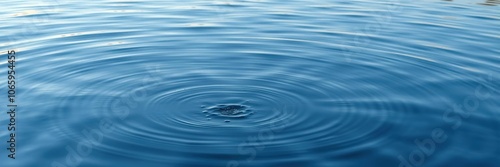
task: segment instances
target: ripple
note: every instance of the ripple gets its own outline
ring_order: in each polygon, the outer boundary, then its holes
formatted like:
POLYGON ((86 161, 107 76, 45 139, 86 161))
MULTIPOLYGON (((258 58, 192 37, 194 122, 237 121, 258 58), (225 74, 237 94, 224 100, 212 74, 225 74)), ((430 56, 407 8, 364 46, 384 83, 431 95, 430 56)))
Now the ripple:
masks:
MULTIPOLYGON (((35 156, 53 155, 64 161, 64 146, 87 140, 82 131, 99 129, 102 120, 113 123, 113 131, 103 134, 103 139, 82 166, 136 166, 134 159, 148 166, 226 166, 227 162, 238 161, 243 166, 360 166, 343 163, 347 160, 363 162, 379 162, 387 166, 398 166, 390 160, 414 149, 408 143, 426 136, 434 128, 447 126, 441 115, 449 106, 474 93, 475 86, 482 83, 478 76, 498 71, 498 62, 495 58, 499 51, 495 46, 498 40, 494 34, 497 23, 493 23, 494 17, 476 13, 472 8, 463 7, 456 10, 471 9, 470 13, 440 12, 458 19, 447 20, 433 16, 435 5, 446 4, 442 2, 417 10, 423 12, 416 15, 403 15, 390 21, 393 26, 386 27, 364 40, 351 28, 380 21, 365 10, 381 11, 385 3, 358 1, 340 2, 331 4, 296 1, 281 5, 276 1, 190 2, 170 8, 172 2, 136 2, 117 4, 106 1, 90 4, 90 10, 83 6, 71 5, 67 8, 76 12, 61 11, 51 22, 40 24, 40 35, 18 43, 23 47, 20 70, 24 85, 20 85, 21 91, 30 93, 24 96, 28 110, 41 112, 26 112, 26 122, 47 131, 51 136, 24 138, 27 146, 56 141, 46 146, 35 156), (342 52, 346 48, 353 50, 348 62, 342 52), (484 23, 472 26, 461 18, 484 23), (252 153, 257 154, 250 165, 246 163, 252 153)), ((489 137, 478 137, 485 148, 494 144, 499 132, 494 132, 496 103, 481 100, 481 108, 468 120, 464 120, 464 130, 453 131, 454 142, 467 143, 463 137, 474 131, 475 136, 494 134, 489 137), (482 124, 473 125, 475 119, 481 120, 482 124)), ((37 13, 27 11, 14 14, 20 17, 31 17, 37 13)), ((475 149, 465 148, 468 152, 484 155, 475 149)), ((486 154, 498 153, 498 149, 490 148, 486 154)), ((438 159, 429 159, 430 164, 444 162, 438 159)), ((451 142, 445 146, 456 149, 458 146, 451 142)), ((407 8, 414 8, 419 4, 409 4, 407 8)), ((31 160, 26 166, 36 166, 31 160)), ((499 95, 492 93, 492 99, 499 95)))
POLYGON ((207 114, 206 116, 210 118, 210 116, 220 117, 223 118, 244 118, 252 114, 252 110, 249 109, 249 107, 241 104, 219 104, 217 105, 208 107, 204 110, 202 112, 207 114))

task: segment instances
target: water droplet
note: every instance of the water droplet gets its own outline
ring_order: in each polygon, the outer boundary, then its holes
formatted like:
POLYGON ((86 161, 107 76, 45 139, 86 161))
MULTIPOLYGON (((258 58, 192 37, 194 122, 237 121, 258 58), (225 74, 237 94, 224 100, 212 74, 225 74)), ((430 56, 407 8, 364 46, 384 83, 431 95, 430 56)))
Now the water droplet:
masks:
MULTIPOLYGON (((227 118, 244 118, 248 116, 252 113, 248 106, 241 104, 238 103, 234 104, 218 104, 211 106, 206 106, 202 112, 208 117, 210 116, 214 116, 218 118, 229 119, 227 118)), ((228 119, 227 121, 225 122, 229 121, 228 119)))

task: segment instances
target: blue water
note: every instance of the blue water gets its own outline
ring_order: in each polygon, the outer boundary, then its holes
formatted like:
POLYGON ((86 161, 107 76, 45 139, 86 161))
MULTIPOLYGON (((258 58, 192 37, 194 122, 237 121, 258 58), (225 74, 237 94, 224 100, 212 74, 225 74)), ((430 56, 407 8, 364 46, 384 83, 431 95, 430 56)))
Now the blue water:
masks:
MULTIPOLYGON (((287 1, 269 0, 145 1, 123 0, 83 1, 46 0, 29 2, 2 1, 0 30, 2 57, 0 72, 6 83, 6 50, 16 50, 17 100, 17 148, 15 161, 7 157, 8 115, 2 111, 0 132, 1 144, 0 166, 13 167, 223 167, 291 167, 406 166, 498 167, 500 163, 500 12, 500 0, 487 0, 440 1, 436 0, 412 1, 313 1, 297 0, 287 1)), ((6 97, 0 104, 5 112, 6 97)), ((8 91, 5 84, 1 92, 8 91)))

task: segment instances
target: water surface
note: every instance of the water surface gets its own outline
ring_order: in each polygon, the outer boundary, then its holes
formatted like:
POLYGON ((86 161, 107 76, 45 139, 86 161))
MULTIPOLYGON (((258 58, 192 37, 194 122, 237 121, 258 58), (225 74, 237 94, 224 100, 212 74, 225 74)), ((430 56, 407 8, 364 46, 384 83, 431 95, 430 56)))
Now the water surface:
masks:
MULTIPOLYGON (((1 3, 7 7, 0 11, 2 17, 0 50, 15 49, 18 54, 18 148, 16 160, 7 160, 5 150, 1 152, 0 161, 7 166, 65 166, 95 167, 99 166, 144 167, 247 166, 299 167, 396 166, 407 164, 413 166, 470 166, 493 167, 500 163, 500 81, 500 1, 440 1, 436 0, 414 1, 291 1, 263 0, 199 1, 144 1, 122 0, 86 1, 47 1, 33 3, 8 1, 1 3)), ((7 63, 2 61, 1 73, 5 75, 7 63)), ((8 122, 4 113, 0 119, 4 126, 8 122)), ((1 138, 7 140, 7 131, 1 130, 1 138)))

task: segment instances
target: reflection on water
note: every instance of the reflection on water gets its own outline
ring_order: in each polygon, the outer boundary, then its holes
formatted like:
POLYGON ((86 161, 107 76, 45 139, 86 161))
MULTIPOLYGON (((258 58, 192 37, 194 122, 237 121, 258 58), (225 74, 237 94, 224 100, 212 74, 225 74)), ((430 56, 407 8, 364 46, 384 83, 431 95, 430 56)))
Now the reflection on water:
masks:
POLYGON ((500 4, 500 0, 487 0, 483 3, 479 3, 479 4, 484 5, 496 6, 496 5, 500 4))
MULTIPOLYGON (((483 2, 478 2, 475 4, 490 6, 495 6, 499 4, 500 4, 500 0, 487 0, 483 2)), ((442 0, 445 1, 455 1, 453 0, 442 0)), ((464 2, 469 2, 470 1, 466 1, 464 2)), ((461 1, 463 2, 462 0, 458 0, 461 1)))
MULTIPOLYGON (((480 2, 491 6, 477 5, 477 1, 409 1, 392 3, 366 0, 317 2, 302 0, 283 1, 273 0, 195 1, 166 1, 105 0, 79 2, 59 1, 36 4, 6 1, 1 13, 5 18, 0 36, 7 41, 0 43, 0 50, 16 49, 18 56, 20 114, 18 160, 12 162, 2 155, 0 160, 4 166, 22 167, 71 166, 87 167, 104 166, 137 167, 253 166, 304 167, 363 166, 468 166, 496 167, 500 153, 500 102, 500 82, 499 14, 498 1, 480 2)), ((1 139, 7 136, 6 131, 0 131, 1 139)), ((0 116, 1 123, 8 121, 6 117, 0 116)), ((6 68, 0 68, 0 73, 6 74, 6 68)))

